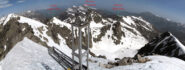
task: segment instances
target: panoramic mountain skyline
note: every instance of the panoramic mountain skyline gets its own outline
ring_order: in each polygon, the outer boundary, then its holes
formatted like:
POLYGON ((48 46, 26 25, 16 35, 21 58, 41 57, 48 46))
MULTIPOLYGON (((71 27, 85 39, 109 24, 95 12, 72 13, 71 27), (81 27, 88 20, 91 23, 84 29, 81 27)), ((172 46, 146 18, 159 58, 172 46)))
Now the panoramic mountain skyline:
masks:
MULTIPOLYGON (((181 24, 175 22, 169 21, 164 18, 156 16, 148 12, 142 13, 138 13, 146 10, 142 10, 140 11, 135 9, 138 14, 131 10, 128 13, 129 8, 126 8, 124 4, 116 3, 112 2, 114 6, 106 6, 110 1, 101 6, 101 4, 97 4, 96 8, 90 8, 85 6, 81 6, 83 3, 77 0, 74 4, 69 1, 63 3, 55 1, 49 2, 49 0, 43 3, 39 0, 36 2, 29 0, 25 0, 15 1, 15 0, 11 3, 8 1, 1 2, 1 9, 6 13, 15 12, 6 16, 0 18, 0 70, 65 70, 69 69, 74 70, 78 69, 81 70, 143 70, 185 70, 185 67, 181 67, 185 65, 185 36, 185 26, 181 24), (60 13, 55 16, 47 17, 55 13, 60 13), (80 5, 80 6, 76 6, 70 7, 70 4, 80 5), (37 10, 38 11, 30 11, 32 12, 26 10, 37 10), (123 9, 127 11, 118 11, 123 9), (112 10, 115 13, 108 12, 112 10), (87 58, 82 56, 86 56, 88 54, 87 58), (21 13, 24 11, 28 12, 21 13), (70 25, 74 25, 74 27, 70 25)), ((86 2, 90 3, 94 3, 94 1, 86 0, 86 2)), ((96 4, 85 4, 93 6, 96 4)))
POLYGON ((104 9, 109 10, 111 11, 115 6, 115 4, 119 4, 119 6, 117 5, 116 7, 122 8, 126 11, 137 13, 144 12, 150 12, 155 14, 156 15, 166 18, 170 19, 173 21, 178 22, 185 23, 185 19, 184 21, 185 16, 184 11, 185 13, 185 7, 184 5, 185 1, 183 0, 147 0, 0 0, 0 16, 2 16, 6 15, 10 13, 16 13, 23 12, 28 10, 32 10, 47 9, 51 7, 51 5, 56 5, 56 6, 61 8, 62 6, 62 9, 67 7, 71 7, 73 5, 77 5, 92 4, 90 5, 94 4, 94 5, 90 7, 92 7, 104 9))

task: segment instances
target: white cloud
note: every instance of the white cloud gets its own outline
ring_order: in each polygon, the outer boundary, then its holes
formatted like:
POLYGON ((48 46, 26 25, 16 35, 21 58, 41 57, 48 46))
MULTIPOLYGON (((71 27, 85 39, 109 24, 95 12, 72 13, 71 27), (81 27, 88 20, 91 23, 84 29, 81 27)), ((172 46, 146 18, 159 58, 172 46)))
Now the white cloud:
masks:
POLYGON ((23 3, 25 1, 23 0, 19 0, 18 3, 23 3))
POLYGON ((12 4, 8 4, 4 5, 0 5, 0 8, 4 8, 12 6, 12 4))
POLYGON ((0 0, 0 8, 4 8, 12 6, 13 5, 9 3, 9 0, 0 0))
POLYGON ((0 5, 5 4, 9 3, 8 2, 7 0, 4 1, 0 0, 0 5))

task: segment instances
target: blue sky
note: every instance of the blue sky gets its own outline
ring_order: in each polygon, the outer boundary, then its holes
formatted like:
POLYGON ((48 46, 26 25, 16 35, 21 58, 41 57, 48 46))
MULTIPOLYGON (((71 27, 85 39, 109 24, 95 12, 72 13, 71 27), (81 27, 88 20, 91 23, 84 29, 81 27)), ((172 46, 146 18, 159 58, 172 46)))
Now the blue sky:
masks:
MULTIPOLYGON (((95 3, 87 3, 90 4, 96 4, 95 8, 102 8, 106 9, 111 10, 114 4, 122 4, 126 11, 137 12, 144 12, 148 11, 160 16, 167 18, 168 18, 174 21, 179 22, 185 23, 185 0, 88 0, 91 1, 95 1, 95 3)), ((85 0, 0 0, 0 16, 5 15, 9 14, 7 13, 22 12, 28 10, 32 10, 45 9, 49 8, 51 4, 52 5, 55 4, 60 7, 69 7, 73 5, 80 5, 85 4, 85 0)))

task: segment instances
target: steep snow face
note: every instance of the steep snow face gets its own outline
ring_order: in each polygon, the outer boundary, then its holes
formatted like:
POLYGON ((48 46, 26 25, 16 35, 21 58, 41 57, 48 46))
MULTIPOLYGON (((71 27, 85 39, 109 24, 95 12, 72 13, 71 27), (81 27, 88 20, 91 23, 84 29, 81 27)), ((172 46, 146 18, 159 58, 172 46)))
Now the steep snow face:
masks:
POLYGON ((72 57, 71 52, 72 54, 72 50, 68 47, 64 38, 62 38, 58 33, 58 36, 60 40, 60 45, 56 47, 58 48, 64 53, 70 57, 72 57))
POLYGON ((134 24, 134 22, 130 16, 123 17, 123 19, 130 25, 134 24))
POLYGON ((154 53, 155 54, 165 55, 179 58, 185 60, 185 56, 184 58, 185 52, 185 46, 183 45, 182 44, 177 38, 170 33, 169 32, 165 32, 167 33, 164 33, 157 37, 142 48, 139 50, 138 54, 146 55, 150 55, 154 53))
POLYGON ((59 70, 63 69, 53 58, 49 56, 47 48, 36 43, 32 41, 27 38, 24 38, 24 40, 16 44, 14 47, 1 62, 2 70, 59 70))
MULTIPOLYGON (((134 19, 132 20, 141 20, 139 21, 144 22, 144 24, 140 24, 138 25, 143 25, 141 26, 147 30, 152 31, 153 30, 153 26, 148 22, 141 17, 130 16, 134 19)), ((138 24, 139 23, 134 22, 137 26, 138 24)))

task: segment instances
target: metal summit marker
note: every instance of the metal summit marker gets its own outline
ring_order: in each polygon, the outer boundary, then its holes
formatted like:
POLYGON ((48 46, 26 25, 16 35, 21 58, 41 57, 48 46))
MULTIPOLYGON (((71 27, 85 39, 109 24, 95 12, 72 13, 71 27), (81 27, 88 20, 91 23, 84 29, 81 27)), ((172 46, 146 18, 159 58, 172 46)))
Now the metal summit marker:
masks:
POLYGON ((82 59, 86 54, 87 60, 86 59, 87 63, 87 70, 88 70, 89 66, 89 61, 88 63, 89 55, 89 48, 90 38, 89 40, 90 36, 90 24, 88 23, 74 24, 75 23, 71 24, 72 34, 72 58, 75 62, 74 57, 75 55, 79 60, 79 64, 74 65, 74 67, 72 68, 82 70, 83 69, 82 66, 83 66, 82 63, 82 59), (82 31, 80 31, 84 28, 87 28, 88 33, 87 31, 88 36, 86 37, 88 37, 87 48, 83 54, 82 51, 82 31), (78 53, 75 53, 74 44, 74 27, 77 27, 78 28, 78 32, 79 36, 78 34, 79 38, 78 43, 78 47, 77 50, 78 48, 78 53))

